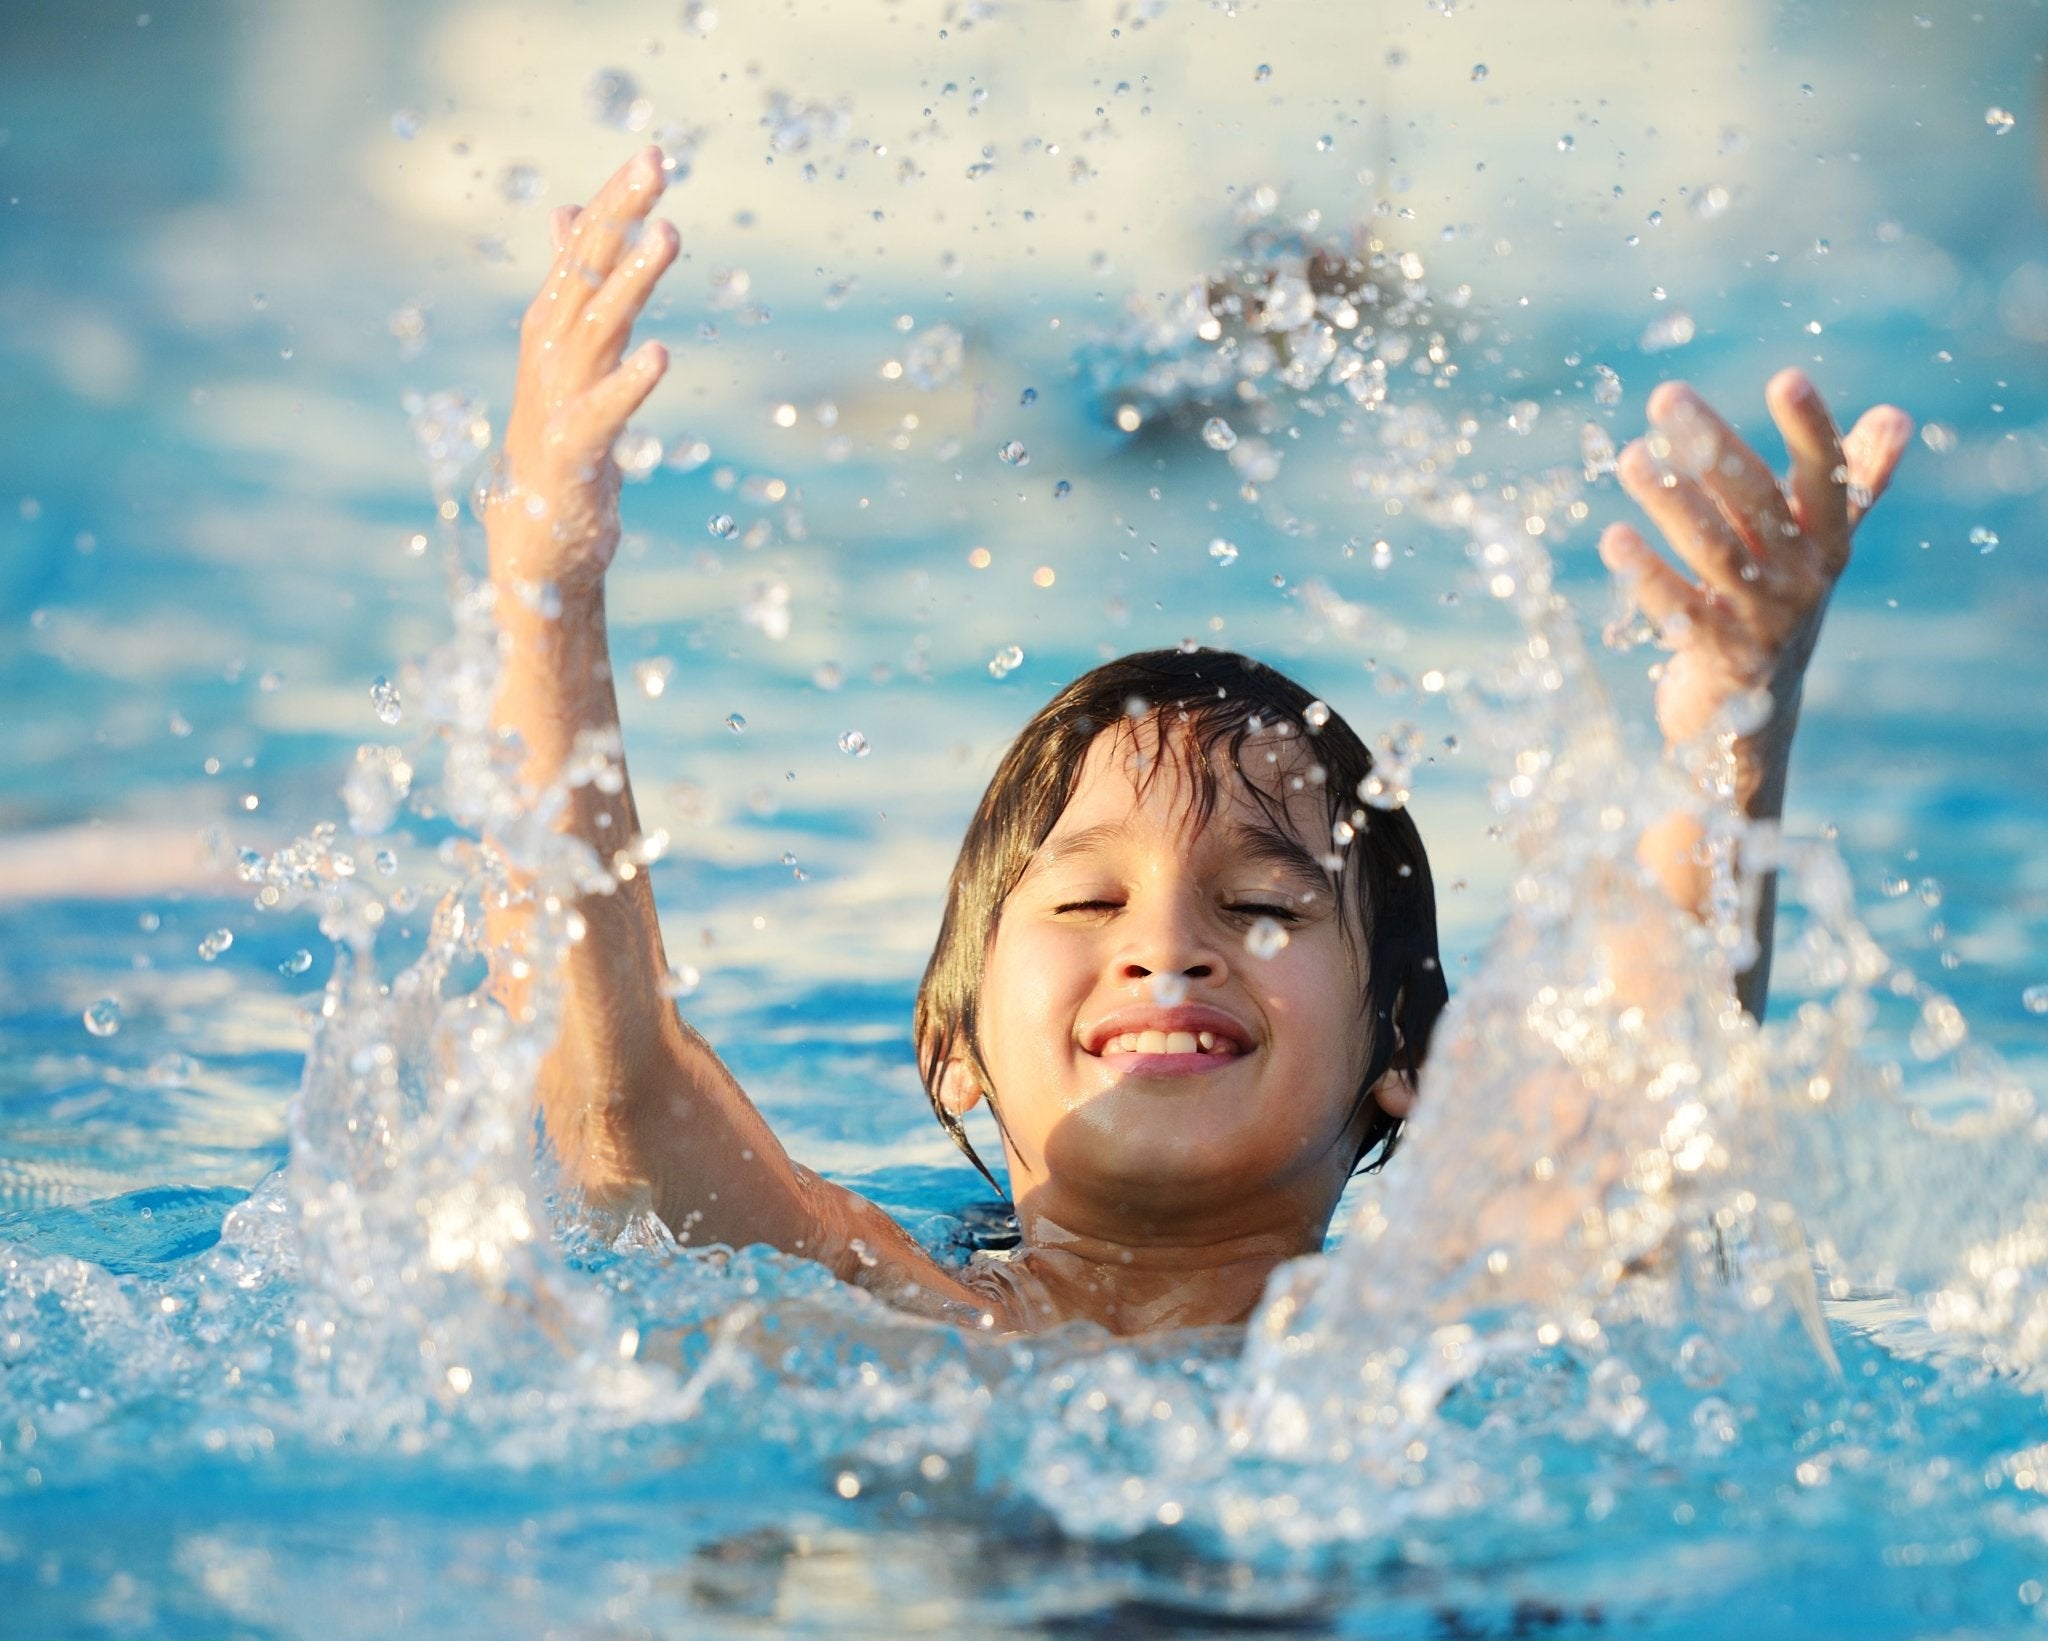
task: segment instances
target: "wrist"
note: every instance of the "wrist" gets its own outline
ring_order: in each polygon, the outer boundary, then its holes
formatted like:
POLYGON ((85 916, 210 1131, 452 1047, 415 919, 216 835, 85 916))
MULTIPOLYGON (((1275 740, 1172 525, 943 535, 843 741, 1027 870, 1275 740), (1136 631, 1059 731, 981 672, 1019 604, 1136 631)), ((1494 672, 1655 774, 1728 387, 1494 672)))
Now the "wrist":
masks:
POLYGON ((1793 683, 1788 693, 1775 700, 1769 721, 1753 734, 1735 741, 1735 798, 1742 812, 1751 818, 1774 819, 1782 813, 1792 747, 1800 714, 1801 692, 1799 681, 1793 683))
POLYGON ((562 589, 599 585, 617 549, 621 532, 615 497, 571 487, 565 495, 552 486, 530 490, 509 479, 509 468, 502 469, 499 483, 482 499, 478 510, 484 525, 491 578, 499 582, 551 583, 562 589))

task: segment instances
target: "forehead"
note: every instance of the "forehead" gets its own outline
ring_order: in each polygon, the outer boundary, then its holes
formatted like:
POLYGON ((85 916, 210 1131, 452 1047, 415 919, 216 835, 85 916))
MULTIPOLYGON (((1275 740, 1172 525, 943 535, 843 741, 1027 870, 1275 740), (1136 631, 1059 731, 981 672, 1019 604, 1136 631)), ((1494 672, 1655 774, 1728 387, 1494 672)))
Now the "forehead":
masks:
POLYGON ((1096 735, 1089 746, 1068 801, 1045 841, 1047 850, 1109 824, 1170 831, 1179 842, 1190 843, 1211 828, 1268 834, 1280 829, 1306 844, 1324 837, 1327 822, 1321 785, 1311 778, 1316 760, 1299 735, 1268 728, 1251 732, 1233 754, 1230 736, 1207 748, 1186 728, 1156 714, 1124 721, 1096 735))

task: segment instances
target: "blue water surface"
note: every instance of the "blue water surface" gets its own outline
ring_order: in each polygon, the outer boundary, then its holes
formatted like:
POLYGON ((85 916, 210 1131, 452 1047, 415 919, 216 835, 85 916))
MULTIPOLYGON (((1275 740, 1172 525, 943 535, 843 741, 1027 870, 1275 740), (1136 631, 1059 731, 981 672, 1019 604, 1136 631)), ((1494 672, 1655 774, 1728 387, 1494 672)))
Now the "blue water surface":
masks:
MULTIPOLYGON (((970 1341, 893 1318, 799 1266, 567 1243, 489 1301, 435 1288, 452 1339, 503 1338, 465 1403, 396 1323, 351 1367, 311 1368, 319 1237, 296 1238, 306 1107, 341 1097, 305 1060, 341 959, 309 903, 262 909, 234 865, 332 821, 355 748, 393 738, 371 695, 450 631, 447 536, 402 398, 458 388, 501 422, 521 301, 544 264, 544 217, 650 136, 685 161, 668 205, 686 250, 648 324, 678 363, 642 419, 669 461, 627 488, 613 635, 642 816, 674 837, 656 880, 672 959, 701 975, 685 1004, 799 1158, 885 1202, 930 1246, 962 1255, 1002 1217, 926 1109, 907 1029, 956 840, 1005 740, 1055 687, 1104 655, 1193 638, 1269 656, 1351 716, 1368 738, 1410 720, 1429 737, 1413 800, 1435 860, 1453 991, 1479 973, 1512 876, 1470 733, 1413 681, 1513 640, 1447 531, 1358 492, 1338 399, 1268 430, 1282 474, 1253 486, 1198 434, 1223 404, 1158 391, 1147 319, 1272 229, 1323 241, 1361 231, 1423 259, 1457 375, 1402 377, 1396 405, 1474 416, 1492 478, 1580 466, 1584 425, 1630 437, 1658 380, 1689 378, 1776 459, 1760 388, 1781 365, 1806 366, 1841 412, 1896 400, 1924 430, 1857 546, 1808 684, 1788 827, 1836 841, 1875 939, 1968 1021, 1965 1052, 1918 1053, 1906 1004, 1881 999, 1860 1055, 1934 1109, 1981 1049, 2032 1090, 2048 1068, 2048 577, 2043 574, 2048 276, 2038 97, 2048 12, 2034 0, 1752 3, 917 3, 873 8, 416 4, 11 6, 0 72, 0 1445, 0 1596, 17 1635, 559 1634, 1997 1635, 2037 1632, 2048 1573, 2048 1332, 2039 1198, 1997 1202, 2021 1302, 1968 1349, 1932 1329, 1915 1284, 1828 1297, 1829 1370, 1793 1324, 1760 1323, 1718 1378, 1654 1372, 1664 1318, 1615 1319, 1605 1358, 1568 1342, 1501 1355, 1449 1393, 1413 1479, 1356 1486, 1226 1448, 1241 1339, 970 1341), (901 361, 939 323, 961 333, 959 375, 920 387, 901 361), (1359 642, 1305 613, 1312 580, 1386 620, 1359 642), (634 1344, 532 1319, 577 1290, 634 1344), (624 71, 649 107, 598 118, 589 84, 624 71), (1196 1461, 1159 1445, 1185 1419, 1196 1461), (1650 345, 1675 309, 1691 340, 1650 345)), ((391 908, 377 951, 387 979, 426 944, 450 822, 420 815, 387 837, 339 840, 391 908)), ((1865 1207, 1960 1260, 1979 1223, 1956 1174, 1879 1173, 1865 1207)), ((1612 611, 1592 540, 1627 504, 1597 476, 1555 562, 1595 635, 1612 611)), ((1649 651, 1608 652, 1595 659, 1647 759, 1649 651)))

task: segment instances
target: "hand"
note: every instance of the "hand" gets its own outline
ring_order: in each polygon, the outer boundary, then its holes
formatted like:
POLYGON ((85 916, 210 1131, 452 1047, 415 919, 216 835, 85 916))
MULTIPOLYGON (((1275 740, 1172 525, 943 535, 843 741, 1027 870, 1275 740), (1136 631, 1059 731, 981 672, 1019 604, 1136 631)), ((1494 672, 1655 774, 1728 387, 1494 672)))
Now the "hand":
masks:
POLYGON ((679 248, 678 234, 667 221, 643 225, 666 184, 658 148, 635 153, 605 184, 586 209, 559 207, 550 222, 556 256, 522 323, 518 374, 505 443, 505 469, 485 511, 494 575, 565 585, 600 581, 617 546, 619 474, 611 456, 612 444, 667 370, 668 352, 652 340, 621 359, 634 321, 679 248))
POLYGON ((1636 599, 1673 649, 1657 687, 1657 715, 1668 744, 1676 747, 1700 737, 1733 699, 1762 688, 1770 693, 1770 719, 1738 748, 1739 795, 1752 814, 1775 812, 1798 709, 1800 687, 1832 589, 1849 561, 1851 533, 1888 483, 1913 431, 1910 417, 1889 404, 1867 412, 1846 438, 1839 437, 1819 392, 1801 371, 1786 369, 1769 382, 1765 399, 1793 457, 1789 483, 1782 489, 1772 471, 1694 391, 1680 382, 1661 385, 1650 398, 1651 438, 1632 442, 1619 458, 1619 476, 1693 578, 1657 554, 1634 528, 1617 523, 1602 535, 1599 552, 1611 571, 1632 584, 1636 599))

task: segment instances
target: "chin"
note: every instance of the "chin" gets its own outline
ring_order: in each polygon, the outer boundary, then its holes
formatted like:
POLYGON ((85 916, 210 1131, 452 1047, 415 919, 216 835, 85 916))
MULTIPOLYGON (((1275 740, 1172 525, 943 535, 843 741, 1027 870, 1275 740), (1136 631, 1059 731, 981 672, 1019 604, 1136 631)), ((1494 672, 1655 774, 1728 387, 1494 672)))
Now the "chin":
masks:
POLYGON ((1296 1190, 1316 1144, 1309 1136, 1297 1136, 1292 1143, 1270 1123, 1199 1124, 1186 1106, 1146 1090, 1118 1089, 1061 1123, 1047 1139, 1043 1153, 1053 1177, 1075 1181, 1090 1196, 1106 1196, 1185 1217, 1207 1204, 1242 1202, 1248 1195, 1296 1190))

